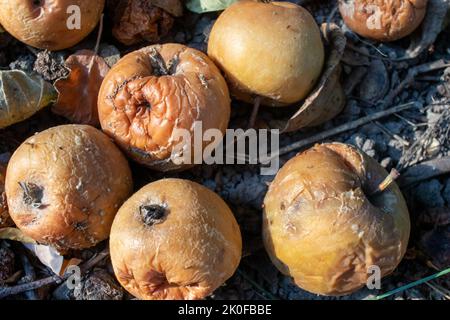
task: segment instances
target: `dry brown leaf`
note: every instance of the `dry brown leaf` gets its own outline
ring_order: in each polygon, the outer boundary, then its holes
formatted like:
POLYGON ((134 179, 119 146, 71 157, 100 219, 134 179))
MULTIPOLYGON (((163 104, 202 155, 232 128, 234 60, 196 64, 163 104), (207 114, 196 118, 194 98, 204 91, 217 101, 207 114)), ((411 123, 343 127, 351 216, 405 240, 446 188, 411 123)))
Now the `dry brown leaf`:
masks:
POLYGON ((450 0, 428 0, 427 12, 421 27, 412 36, 411 43, 405 54, 402 58, 408 59, 412 59, 417 57, 431 46, 435 41, 440 32, 445 29, 449 12, 450 12, 450 0))
POLYGON ((4 240, 8 240, 19 241, 23 243, 32 243, 32 244, 36 243, 33 239, 23 234, 21 230, 17 228, 4 228, 0 229, 0 239, 4 240))
POLYGON ((340 75, 341 71, 340 62, 346 46, 346 39, 342 31, 336 24, 324 24, 320 27, 325 39, 327 56, 323 72, 321 77, 315 88, 299 108, 299 109, 290 119, 279 124, 279 129, 283 132, 289 132, 298 130, 302 128, 315 126, 323 123, 333 118, 340 113, 345 105, 345 95, 340 82, 340 75))
POLYGON ((95 126, 99 125, 97 106, 97 98, 100 87, 103 80, 110 68, 102 57, 89 50, 81 50, 68 57, 65 63, 70 70, 69 76, 64 79, 60 79, 55 82, 55 87, 59 94, 58 99, 52 109, 54 113, 65 117, 74 123, 81 124, 87 124, 95 126))

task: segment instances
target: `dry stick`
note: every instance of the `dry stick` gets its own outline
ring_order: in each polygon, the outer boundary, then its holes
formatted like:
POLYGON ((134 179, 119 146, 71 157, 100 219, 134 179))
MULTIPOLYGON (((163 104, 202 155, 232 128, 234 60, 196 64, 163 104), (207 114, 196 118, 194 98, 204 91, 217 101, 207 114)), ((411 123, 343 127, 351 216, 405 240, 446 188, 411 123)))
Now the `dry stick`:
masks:
POLYGON ((431 284, 431 283, 426 282, 425 284, 435 291, 442 295, 443 296, 448 300, 450 300, 450 291, 440 286, 431 284))
POLYGON ((406 169, 398 181, 399 185, 402 187, 407 187, 418 182, 432 178, 441 175, 445 174, 450 173, 450 156, 446 156, 448 157, 439 158, 419 163, 406 169))
POLYGON ((254 101, 252 113, 249 121, 248 126, 249 129, 253 128, 256 122, 257 114, 258 114, 261 102, 261 98, 262 97, 258 96, 254 98, 254 101))
POLYGON ((375 125, 384 133, 390 137, 396 140, 402 144, 403 146, 407 147, 411 144, 410 143, 398 135, 390 132, 389 130, 378 121, 375 121, 374 124, 375 125))
POLYGON ((415 77, 419 74, 428 72, 444 68, 450 66, 448 62, 442 59, 427 63, 414 67, 409 70, 407 75, 403 81, 392 91, 388 95, 384 100, 382 105, 385 106, 390 104, 397 95, 401 92, 409 85, 414 81, 415 77))
MULTIPOLYGON (((20 255, 20 257, 23 267, 25 273, 25 277, 28 281, 29 282, 35 281, 36 279, 36 274, 33 267, 30 262, 28 258, 24 252, 20 255)), ((26 291, 25 294, 29 300, 39 300, 39 296, 35 290, 29 290, 31 291, 26 291)))
POLYGON ((386 178, 378 185, 377 189, 372 192, 371 195, 372 196, 382 193, 385 190, 400 176, 399 172, 395 169, 392 169, 386 178))
MULTIPOLYGON (((59 284, 66 280, 70 277, 71 273, 67 273, 62 276, 55 275, 35 281, 10 287, 0 287, 0 299, 4 298, 11 295, 14 295, 31 290, 37 289, 44 286, 54 284, 59 284)), ((93 267, 107 256, 109 255, 109 251, 110 250, 106 249, 101 252, 90 259, 80 266, 81 272, 85 272, 93 267)))
POLYGON ((104 14, 102 14, 100 20, 99 25, 98 36, 97 34, 96 44, 94 48, 95 55, 96 54, 98 54, 100 43, 103 31, 103 26, 104 14))
POLYGON ((290 152, 315 143, 330 137, 356 128, 368 123, 384 117, 410 108, 414 106, 419 107, 419 104, 416 102, 411 102, 399 105, 376 113, 374 113, 356 120, 336 127, 299 141, 282 148, 270 157, 272 158, 289 153, 290 152))
POLYGON ((95 57, 98 53, 101 39, 103 30, 103 26, 104 14, 102 14, 100 19, 99 28, 97 36, 96 43, 94 49, 94 54, 92 57, 88 67, 89 72, 90 72, 94 64, 95 57))

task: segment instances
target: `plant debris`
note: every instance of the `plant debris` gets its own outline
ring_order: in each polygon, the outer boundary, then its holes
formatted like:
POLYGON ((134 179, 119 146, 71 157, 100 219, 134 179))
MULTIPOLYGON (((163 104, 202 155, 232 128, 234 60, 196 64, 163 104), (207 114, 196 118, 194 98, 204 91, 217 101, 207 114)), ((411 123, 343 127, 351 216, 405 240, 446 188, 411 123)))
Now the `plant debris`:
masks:
POLYGON ((52 102, 56 99, 56 92, 50 84, 38 76, 34 75, 29 75, 22 71, 16 70, 0 70, 0 129, 24 120, 28 118, 52 102))
POLYGON ((69 119, 72 123, 83 124, 88 124, 94 126, 99 126, 99 122, 97 106, 97 99, 101 84, 103 80, 110 68, 103 58, 95 54, 95 52, 88 50, 81 50, 68 57, 65 63, 70 72, 67 78, 59 79, 55 82, 55 87, 59 94, 58 98, 52 109, 57 114, 69 119))
POLYGON ((180 16, 182 13, 181 3, 177 0, 164 1, 156 0, 151 1, 139 0, 120 0, 112 6, 114 26, 112 32, 116 39, 126 45, 133 45, 144 41, 152 43, 155 43, 168 34, 174 23, 174 16, 180 16))
POLYGON ((12 276, 15 270, 15 255, 13 251, 7 246, 5 242, 1 241, 0 242, 0 285, 6 281, 6 280, 12 276))
POLYGON ((124 295, 123 289, 111 275, 103 269, 95 269, 84 278, 81 282, 81 288, 74 291, 74 295, 75 299, 80 300, 122 300, 124 295))

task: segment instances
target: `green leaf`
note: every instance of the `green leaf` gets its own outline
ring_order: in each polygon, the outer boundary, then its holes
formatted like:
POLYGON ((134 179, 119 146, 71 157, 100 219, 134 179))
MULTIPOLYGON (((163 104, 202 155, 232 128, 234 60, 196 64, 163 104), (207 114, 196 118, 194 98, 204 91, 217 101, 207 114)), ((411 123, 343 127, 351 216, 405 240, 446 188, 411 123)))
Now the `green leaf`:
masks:
POLYGON ((220 11, 225 9, 232 4, 238 0, 188 0, 186 4, 187 8, 191 11, 195 12, 196 13, 202 13, 216 11, 220 11))
POLYGON ((22 121, 30 117, 38 111, 56 100, 57 96, 57 92, 52 85, 46 82, 40 77, 36 75, 31 75, 19 70, 7 70, 5 71, 0 71, 0 129, 22 121))

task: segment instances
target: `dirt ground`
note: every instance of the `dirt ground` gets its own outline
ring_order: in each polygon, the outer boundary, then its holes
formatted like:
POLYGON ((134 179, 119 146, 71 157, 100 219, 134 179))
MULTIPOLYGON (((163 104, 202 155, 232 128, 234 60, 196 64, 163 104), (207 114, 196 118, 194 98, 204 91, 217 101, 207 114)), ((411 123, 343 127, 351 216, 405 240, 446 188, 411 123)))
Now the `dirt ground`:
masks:
MULTIPOLYGON (((334 11, 335 1, 309 1, 305 5, 319 24, 332 21, 342 28, 347 38, 347 46, 342 61, 342 80, 346 93, 347 101, 344 111, 337 117, 321 126, 281 135, 280 146, 284 147, 313 135, 385 109, 413 101, 417 106, 330 137, 322 141, 341 141, 357 146, 381 163, 386 169, 397 168, 402 173, 421 162, 434 159, 446 159, 450 154, 450 68, 445 65, 450 59, 450 29, 443 30, 417 57, 412 57, 411 48, 415 48, 409 38, 391 43, 378 43, 359 38, 344 25, 338 11, 334 11), (445 61, 438 69, 428 64, 445 61), (417 69, 425 64, 427 68, 417 69)), ((352 295, 341 297, 323 297, 308 293, 297 287, 290 278, 282 275, 271 263, 262 246, 261 235, 261 204, 272 176, 259 175, 259 166, 248 165, 200 166, 186 172, 174 174, 160 174, 131 163, 137 189, 150 182, 163 177, 181 177, 196 181, 219 193, 231 207, 237 218, 243 234, 245 255, 236 274, 210 297, 214 299, 368 299, 449 267, 450 261, 450 175, 444 174, 405 185, 402 189, 407 200, 412 223, 412 232, 406 256, 394 273, 383 279, 381 290, 362 289, 352 295)), ((79 48, 94 48, 97 34, 95 30, 88 38, 74 48, 51 54, 31 49, 4 34, 0 35, 0 69, 33 70, 51 82, 67 74, 63 64, 66 57, 79 48)), ((115 299, 130 298, 114 280, 110 263, 106 258, 84 277, 82 292, 76 296, 63 285, 44 286, 34 292, 7 297, 9 299, 28 299, 32 297, 43 299, 115 299)), ((34 133, 68 121, 52 113, 50 106, 28 120, 0 131, 0 161, 6 161, 22 141, 34 133)), ((161 42, 178 42, 205 51, 209 31, 218 14, 211 13, 199 15, 186 11, 184 17, 176 19, 175 27, 161 42)), ((29 264, 34 268, 37 280, 52 273, 16 243, 2 240, 0 248, 0 272, 16 273, 29 264), (2 262, 13 260, 13 270, 1 271, 2 262), (28 262, 24 262, 23 255, 28 256, 28 262)), ((396 294, 387 299, 450 299, 450 277, 447 276, 396 294)), ((119 44, 110 33, 110 22, 106 18, 99 53, 111 64, 124 54, 146 44, 128 47, 119 44)), ((252 107, 233 100, 230 128, 246 127, 252 107)), ((270 126, 289 112, 263 108, 258 115, 257 125, 263 127, 270 126)), ((84 260, 89 258, 107 245, 103 243, 94 248, 71 254, 84 260)), ((281 165, 301 150, 297 149, 282 156, 281 165)), ((10 285, 27 282, 23 272, 19 272, 16 281, 10 285)), ((300 3, 306 1, 290 1, 300 3)))

